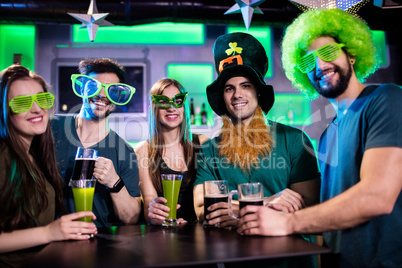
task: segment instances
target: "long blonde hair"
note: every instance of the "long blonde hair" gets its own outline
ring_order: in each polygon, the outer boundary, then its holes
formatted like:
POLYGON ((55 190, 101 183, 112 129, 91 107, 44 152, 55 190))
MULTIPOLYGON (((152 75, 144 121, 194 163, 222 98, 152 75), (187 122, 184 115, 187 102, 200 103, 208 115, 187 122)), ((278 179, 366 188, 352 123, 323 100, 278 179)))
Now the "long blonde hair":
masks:
MULTIPOLYGON (((164 137, 160 134, 161 132, 162 126, 160 122, 158 112, 159 108, 152 102, 151 95, 161 95, 166 88, 172 85, 178 88, 181 93, 185 92, 183 87, 176 79, 163 78, 154 84, 151 89, 149 98, 150 100, 151 106, 149 110, 149 128, 150 138, 148 147, 149 167, 148 167, 152 182, 157 192, 162 192, 161 171, 161 163, 163 152, 165 145, 164 137)), ((192 142, 192 137, 190 127, 190 114, 188 102, 186 101, 184 105, 184 117, 180 126, 179 137, 179 141, 183 147, 185 160, 186 161, 189 173, 188 180, 194 175, 194 161, 193 156, 194 150, 192 142)))

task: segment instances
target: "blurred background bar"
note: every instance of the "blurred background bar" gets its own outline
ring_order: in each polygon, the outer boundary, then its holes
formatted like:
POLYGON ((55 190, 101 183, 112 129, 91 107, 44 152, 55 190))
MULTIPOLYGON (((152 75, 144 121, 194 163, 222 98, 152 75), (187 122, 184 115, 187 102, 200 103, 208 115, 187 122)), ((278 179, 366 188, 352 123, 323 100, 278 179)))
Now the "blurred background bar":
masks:
MULTIPOLYGON (((275 92, 275 104, 266 117, 281 123, 295 126, 304 130, 310 137, 315 147, 320 135, 334 116, 334 112, 328 100, 321 98, 309 100, 290 84, 282 71, 280 46, 282 37, 287 25, 302 12, 290 1, 284 0, 266 1, 259 6, 264 14, 254 14, 248 32, 245 27, 241 14, 222 15, 235 4, 235 0, 185 1, 123 1, 100 0, 96 2, 99 13, 110 13, 105 19, 116 26, 99 27, 94 42, 90 42, 87 27, 81 28, 79 22, 66 13, 87 13, 90 1, 74 0, 65 1, 57 0, 28 1, 22 0, 3 0, 0 4, 0 70, 16 62, 33 70, 45 78, 51 85, 56 95, 56 113, 77 113, 82 102, 71 90, 71 74, 78 73, 77 67, 80 60, 87 58, 106 57, 113 58, 127 68, 127 83, 135 87, 136 91, 130 103, 123 107, 119 107, 111 117, 110 126, 134 146, 140 141, 148 138, 148 125, 149 89, 155 82, 164 77, 176 78, 189 93, 188 102, 193 101, 195 121, 192 127, 193 132, 213 137, 219 134, 221 123, 220 117, 216 116, 208 104, 205 89, 217 76, 213 59, 212 47, 217 37, 223 34, 233 32, 247 32, 257 38, 263 45, 269 59, 269 69, 265 79, 266 83, 273 85, 275 92), (202 124, 201 116, 207 116, 206 124, 202 124)), ((380 69, 376 74, 369 78, 366 84, 394 83, 402 85, 402 46, 401 35, 402 2, 395 1, 369 1, 358 10, 357 15, 368 23, 372 30, 380 61, 380 69)))

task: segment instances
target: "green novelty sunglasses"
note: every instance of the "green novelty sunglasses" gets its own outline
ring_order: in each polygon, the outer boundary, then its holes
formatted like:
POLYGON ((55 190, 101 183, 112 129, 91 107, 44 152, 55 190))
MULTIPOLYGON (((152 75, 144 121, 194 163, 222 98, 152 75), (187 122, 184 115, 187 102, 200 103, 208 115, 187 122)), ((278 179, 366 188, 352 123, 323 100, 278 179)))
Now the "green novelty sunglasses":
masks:
POLYGON ((318 57, 323 60, 328 62, 337 59, 341 54, 341 48, 345 46, 345 44, 332 42, 308 54, 307 54, 300 59, 297 65, 298 69, 303 73, 308 73, 312 71, 315 67, 316 63, 315 61, 317 56, 318 57))
POLYGON ((44 109, 48 109, 52 107, 54 103, 54 95, 48 92, 43 92, 45 93, 40 93, 32 95, 27 95, 14 97, 9 103, 9 105, 14 113, 23 113, 29 111, 32 107, 34 101, 37 101, 36 102, 40 108, 44 109))
POLYGON ((78 74, 73 74, 71 77, 73 90, 76 95, 82 98, 90 98, 95 96, 99 94, 103 86, 104 87, 106 96, 111 102, 117 105, 124 105, 128 103, 131 99, 136 90, 135 88, 126 84, 120 83, 104 84, 93 78, 89 76, 78 74))
POLYGON ((179 108, 183 107, 185 103, 188 94, 187 92, 185 93, 180 93, 176 95, 171 99, 168 97, 164 95, 151 95, 152 100, 155 105, 160 109, 168 109, 172 107, 179 108))

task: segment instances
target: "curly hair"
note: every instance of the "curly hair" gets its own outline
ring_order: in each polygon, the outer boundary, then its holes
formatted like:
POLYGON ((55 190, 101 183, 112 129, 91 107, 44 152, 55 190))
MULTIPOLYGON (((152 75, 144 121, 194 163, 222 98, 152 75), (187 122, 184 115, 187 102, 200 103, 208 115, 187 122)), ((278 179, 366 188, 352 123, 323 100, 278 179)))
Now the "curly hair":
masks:
POLYGON ((297 63, 300 58, 305 55, 310 44, 317 38, 321 36, 329 36, 334 38, 337 42, 345 44, 344 50, 347 55, 356 58, 354 68, 357 78, 361 83, 365 81, 368 76, 376 71, 378 67, 376 49, 374 45, 370 29, 365 22, 339 9, 316 9, 302 14, 291 23, 286 30, 282 43, 282 64, 287 78, 292 82, 293 86, 312 99, 318 97, 318 93, 311 84, 306 74, 301 72, 297 67, 297 63))

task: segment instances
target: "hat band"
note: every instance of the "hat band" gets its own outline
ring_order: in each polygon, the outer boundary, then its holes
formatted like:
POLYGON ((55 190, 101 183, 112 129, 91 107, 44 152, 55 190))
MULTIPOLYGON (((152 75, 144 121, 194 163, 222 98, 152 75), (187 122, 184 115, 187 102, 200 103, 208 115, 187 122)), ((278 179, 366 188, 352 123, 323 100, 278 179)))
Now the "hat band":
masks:
POLYGON ((236 56, 232 56, 220 61, 219 68, 219 73, 221 73, 225 67, 232 65, 243 65, 243 61, 241 55, 234 55, 236 56))

